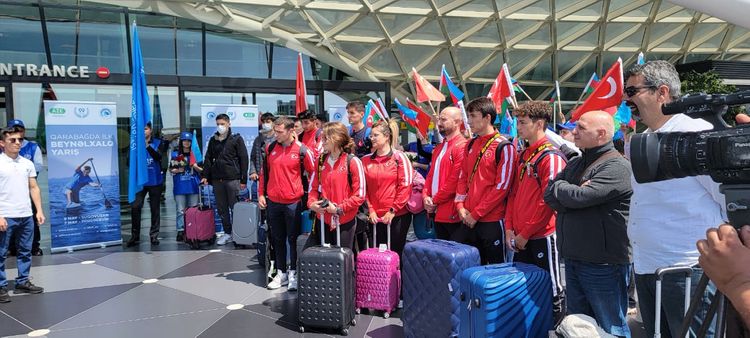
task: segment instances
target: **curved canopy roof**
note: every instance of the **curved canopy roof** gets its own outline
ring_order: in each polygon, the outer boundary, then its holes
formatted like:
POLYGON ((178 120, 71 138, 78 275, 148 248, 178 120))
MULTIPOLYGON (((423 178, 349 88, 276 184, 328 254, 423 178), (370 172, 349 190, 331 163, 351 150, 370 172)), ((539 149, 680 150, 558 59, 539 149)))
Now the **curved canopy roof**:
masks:
POLYGON ((453 80, 472 96, 486 93, 503 63, 508 63, 511 71, 533 98, 546 98, 552 92, 555 80, 560 80, 564 99, 575 99, 593 71, 601 73, 618 57, 622 57, 626 66, 634 62, 639 52, 645 53, 646 59, 664 59, 676 63, 710 59, 731 60, 750 60, 750 30, 709 15, 662 0, 264 0, 164 0, 138 1, 92 0, 98 2, 184 17, 242 32, 306 53, 359 79, 390 81, 394 90, 403 93, 412 92, 410 72, 413 66, 429 80, 437 81, 441 66, 445 65, 453 80))

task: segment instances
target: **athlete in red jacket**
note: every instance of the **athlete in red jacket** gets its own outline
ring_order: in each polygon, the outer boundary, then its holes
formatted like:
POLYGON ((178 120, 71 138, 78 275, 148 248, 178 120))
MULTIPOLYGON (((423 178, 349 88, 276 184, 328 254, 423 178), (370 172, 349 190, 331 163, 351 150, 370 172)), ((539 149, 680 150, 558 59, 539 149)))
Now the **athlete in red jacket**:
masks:
MULTIPOLYGON (((360 159, 353 155, 354 144, 345 125, 338 122, 325 123, 322 129, 322 139, 324 151, 318 158, 315 172, 312 174, 308 207, 318 215, 324 215, 325 243, 336 243, 336 227, 340 227, 341 235, 341 246, 353 249, 355 217, 360 205, 364 202, 366 189, 364 168, 360 159), (329 201, 327 207, 321 207, 325 200, 329 201)), ((321 226, 315 226, 305 247, 319 243, 321 226)))
POLYGON ((309 110, 298 115, 303 129, 302 133, 299 137, 299 141, 306 145, 313 153, 313 158, 316 158, 322 152, 321 131, 316 124, 317 117, 314 112, 309 110))
POLYGON ((391 250, 401 255, 405 242, 412 216, 405 207, 410 195, 413 169, 409 160, 403 152, 394 150, 392 146, 394 138, 398 136, 398 130, 394 121, 388 122, 380 120, 372 127, 371 136, 373 153, 362 158, 367 182, 367 191, 366 200, 369 211, 369 221, 377 226, 377 236, 375 244, 385 244, 387 240, 387 226, 391 227, 391 250))
POLYGON ((461 226, 461 220, 458 214, 454 200, 458 179, 464 160, 467 141, 459 129, 462 124, 462 113, 457 107, 447 107, 442 111, 438 120, 438 128, 444 139, 433 151, 432 161, 427 175, 423 192, 424 205, 427 212, 433 216, 437 238, 449 240, 455 230, 461 226))
POLYGON ((537 265, 550 273, 553 285, 553 310, 556 317, 561 319, 563 291, 559 270, 559 260, 556 245, 554 212, 544 201, 543 196, 548 184, 566 165, 563 155, 550 144, 545 135, 546 126, 551 120, 553 112, 549 104, 542 101, 528 101, 519 105, 514 113, 517 117, 518 138, 528 142, 529 146, 521 153, 506 211, 506 236, 508 248, 515 251, 514 261, 537 265))
POLYGON ((267 220, 274 243, 274 247, 283 249, 275 250, 275 261, 279 272, 269 284, 268 289, 276 289, 288 284, 290 290, 295 290, 297 286, 296 269, 297 256, 296 241, 300 231, 302 204, 301 200, 304 193, 302 178, 303 172, 307 172, 308 176, 314 171, 315 165, 311 152, 294 138, 294 121, 285 117, 280 117, 274 121, 273 128, 277 140, 266 147, 266 161, 259 180, 259 204, 261 208, 267 208, 267 220), (287 275, 287 260, 285 247, 289 244, 291 266, 287 275))
POLYGON ((467 152, 459 179, 455 199, 459 214, 465 226, 460 227, 453 235, 452 240, 464 243, 477 243, 483 264, 501 263, 505 261, 503 220, 506 208, 506 200, 512 181, 516 152, 515 147, 495 130, 492 124, 497 114, 494 103, 488 98, 477 98, 467 105, 469 123, 472 130, 477 136, 467 147, 467 152))

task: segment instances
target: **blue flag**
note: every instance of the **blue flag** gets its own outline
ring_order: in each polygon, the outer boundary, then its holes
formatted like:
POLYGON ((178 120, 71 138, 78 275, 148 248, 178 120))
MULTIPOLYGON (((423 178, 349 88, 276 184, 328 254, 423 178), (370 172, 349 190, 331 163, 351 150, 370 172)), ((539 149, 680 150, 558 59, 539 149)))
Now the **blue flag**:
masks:
POLYGON ((134 21, 132 31, 132 86, 131 109, 130 132, 129 169, 128 194, 128 200, 131 204, 135 199, 135 194, 142 190, 148 179, 146 142, 144 131, 147 122, 151 120, 151 114, 141 51, 137 30, 137 27, 134 21))
POLYGON ((394 101, 397 106, 398 110, 403 114, 403 116, 411 121, 415 121, 417 119, 417 115, 416 112, 411 109, 407 107, 402 105, 398 100, 394 98, 394 101))
POLYGON ((194 154, 195 160, 196 163, 201 162, 203 162, 203 158, 199 145, 197 138, 197 132, 198 131, 194 130, 192 136, 191 148, 191 152, 194 154))

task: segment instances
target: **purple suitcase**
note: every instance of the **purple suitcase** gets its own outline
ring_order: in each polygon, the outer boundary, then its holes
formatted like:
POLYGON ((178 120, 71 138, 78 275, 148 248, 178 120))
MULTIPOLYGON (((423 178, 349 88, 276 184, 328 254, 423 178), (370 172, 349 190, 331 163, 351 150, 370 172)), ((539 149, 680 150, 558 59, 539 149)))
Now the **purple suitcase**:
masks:
MULTIPOLYGON (((357 257, 356 272, 356 310, 358 314, 362 308, 384 311, 384 317, 388 318, 390 314, 397 306, 399 299, 401 283, 400 260, 398 254, 390 250, 390 239, 391 235, 390 226, 387 227, 388 237, 388 244, 384 251, 377 247, 368 249, 359 253, 357 257)), ((373 236, 376 241, 376 228, 373 236)))

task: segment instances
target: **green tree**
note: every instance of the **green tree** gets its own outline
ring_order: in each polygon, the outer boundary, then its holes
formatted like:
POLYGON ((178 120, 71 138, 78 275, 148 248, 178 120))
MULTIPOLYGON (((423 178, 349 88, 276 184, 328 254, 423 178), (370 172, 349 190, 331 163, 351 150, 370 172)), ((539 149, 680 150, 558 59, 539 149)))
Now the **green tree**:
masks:
MULTIPOLYGON (((736 86, 725 84, 722 79, 715 71, 711 70, 707 72, 699 73, 693 70, 688 73, 682 75, 682 80, 681 84, 683 92, 686 94, 695 94, 699 93, 714 94, 725 94, 732 93, 737 91, 736 86)), ((743 110, 741 106, 730 107, 730 108, 726 114, 723 117, 726 122, 731 125, 735 125, 735 116, 743 110)))

